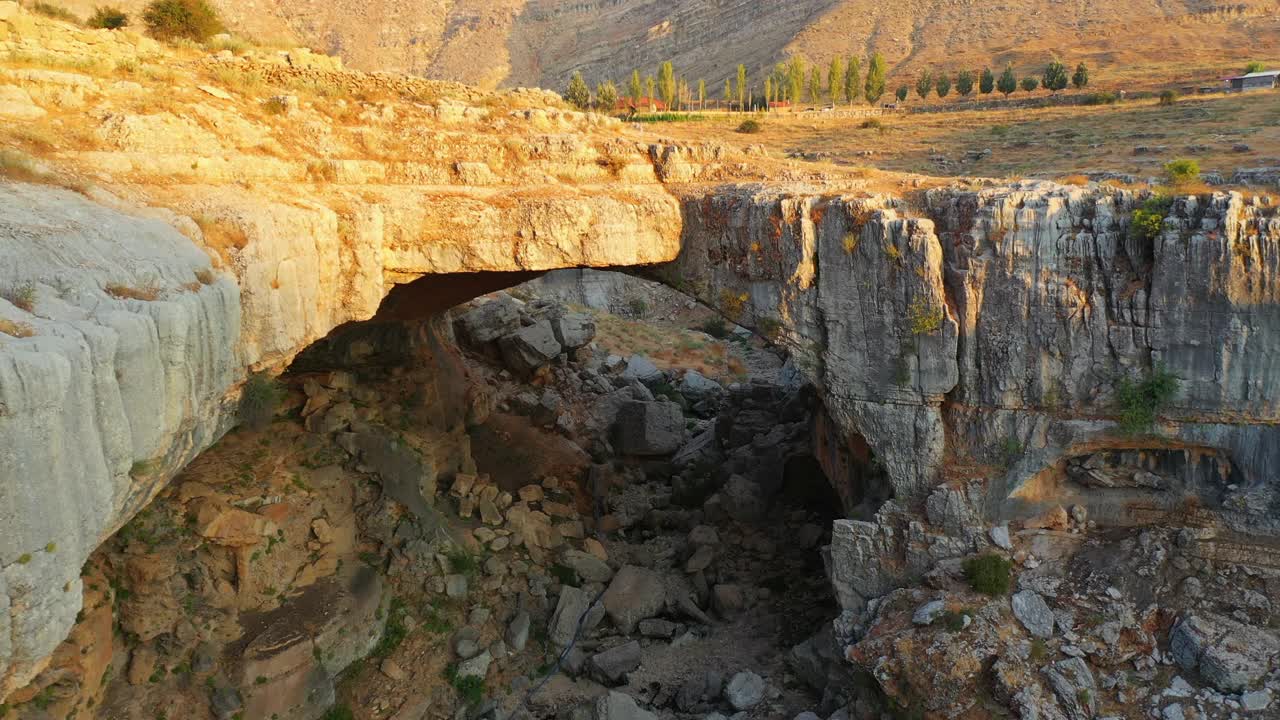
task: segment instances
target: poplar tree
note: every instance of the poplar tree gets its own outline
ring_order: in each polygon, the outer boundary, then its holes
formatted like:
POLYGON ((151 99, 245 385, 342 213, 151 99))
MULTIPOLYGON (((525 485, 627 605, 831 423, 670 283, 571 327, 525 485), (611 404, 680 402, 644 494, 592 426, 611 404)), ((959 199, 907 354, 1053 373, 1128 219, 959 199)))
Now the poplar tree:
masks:
POLYGON ((1076 89, 1082 89, 1089 84, 1089 73, 1085 64, 1081 61, 1078 65, 1072 78, 1072 83, 1076 89))
POLYGON ((844 89, 845 73, 844 64, 842 58, 837 54, 832 60, 828 72, 828 86, 832 103, 836 104, 843 100, 845 95, 844 89))
POLYGON ((669 109, 674 109, 678 89, 674 71, 673 65, 669 60, 661 64, 659 68, 657 84, 659 93, 669 109))
POLYGON ((633 70, 633 72, 628 87, 628 94, 634 105, 639 103, 643 93, 643 89, 641 77, 638 70, 633 70))
POLYGON ((886 63, 881 53, 877 52, 873 55, 869 64, 865 84, 865 96, 868 102, 873 105, 878 102, 885 92, 886 76, 886 63))
POLYGON ((765 89, 766 109, 770 107, 774 101, 774 93, 773 80, 771 76, 766 76, 764 85, 765 89))
POLYGON ((745 64, 740 64, 737 69, 737 83, 736 87, 738 104, 741 111, 745 111, 746 107, 747 94, 748 90, 747 85, 747 70, 745 64))
POLYGON ((821 103, 823 94, 822 81, 822 75, 819 66, 815 64, 811 69, 809 83, 809 96, 811 102, 817 104, 821 103))
POLYGON ((726 109, 728 109, 732 102, 733 98, 731 81, 727 78, 724 85, 723 98, 726 105, 726 109))
POLYGON ((857 100, 862 93, 861 62, 858 58, 851 56, 848 59, 844 81, 845 89, 845 95, 851 105, 857 100))
POLYGON ((699 108, 700 110, 705 109, 705 104, 707 96, 707 88, 705 79, 699 79, 698 86, 698 96, 699 108))
POLYGON ((651 75, 646 77, 645 83, 646 85, 646 96, 651 107, 653 106, 656 95, 656 82, 654 77, 651 75))
POLYGON ((804 59, 798 56, 793 56, 788 67, 788 84, 789 98, 793 105, 802 102, 806 75, 805 70, 805 63, 804 59))

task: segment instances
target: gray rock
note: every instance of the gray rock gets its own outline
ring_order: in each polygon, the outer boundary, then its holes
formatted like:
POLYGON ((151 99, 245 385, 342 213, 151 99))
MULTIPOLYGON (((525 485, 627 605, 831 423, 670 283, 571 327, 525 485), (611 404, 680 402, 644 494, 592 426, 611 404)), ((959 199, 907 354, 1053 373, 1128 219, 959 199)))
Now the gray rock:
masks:
POLYGON ((735 710, 746 711, 760 704, 764 699, 767 687, 764 679, 750 671, 736 673, 724 689, 724 697, 735 710))
POLYGON ((1096 714, 1098 697, 1097 685, 1088 665, 1080 658, 1070 658, 1053 664, 1053 666, 1045 670, 1045 674, 1058 700, 1069 720, 1090 720, 1096 714))
POLYGON ((449 598, 458 599, 465 597, 468 592, 468 578, 464 575, 456 574, 446 576, 445 581, 445 593, 449 598))
POLYGON ((1008 524, 992 527, 989 531, 989 535, 992 542, 998 547, 1005 550, 1012 551, 1014 548, 1010 535, 1008 524))
POLYGON ((613 428, 615 446, 621 454, 643 456, 655 456, 671 454, 680 448, 684 440, 684 418, 680 406, 669 402, 655 402, 629 401, 620 406, 613 428))
POLYGON ((569 586, 563 586, 548 631, 549 640, 556 649, 563 649, 572 641, 579 624, 579 620, 586 616, 582 623, 582 630, 584 634, 591 632, 600 622, 605 614, 603 606, 598 603, 588 608, 592 598, 583 590, 569 586))
POLYGON ((596 325, 589 315, 577 313, 566 313, 551 320, 551 325, 555 338, 565 350, 574 350, 586 346, 594 339, 596 332, 596 325))
POLYGON ((1023 590, 1013 595, 1011 602, 1014 615, 1019 621, 1034 637, 1043 638, 1052 638, 1055 618, 1051 610, 1039 594, 1031 590, 1023 590))
POLYGON ((810 711, 805 711, 795 716, 794 720, 822 720, 818 715, 810 711))
POLYGON ((591 554, 575 549, 568 549, 561 554, 560 561, 563 565, 574 570, 578 577, 586 582, 601 583, 607 582, 614 576, 614 572, 608 563, 591 554))
POLYGON ((675 704, 678 709, 685 712, 691 712, 707 703, 717 701, 721 695, 723 684, 723 676, 714 670, 701 672, 695 670, 689 675, 676 693, 675 704))
POLYGON ((946 605, 944 600, 935 600, 926 603, 917 609, 913 616, 912 620, 913 624, 920 626, 929 626, 946 612, 946 605))
POLYGON ((638 628, 641 634, 645 637, 660 639, 671 639, 675 634, 678 628, 677 624, 666 620, 652 618, 639 621, 638 628))
POLYGON ((520 329, 520 320, 517 302, 507 294, 503 293, 486 302, 480 303, 456 319, 456 324, 464 339, 475 345, 484 345, 520 329))
POLYGON ((514 372, 526 375, 548 364, 561 353, 562 347, 557 340, 549 322, 544 319, 530 326, 521 328, 515 332, 500 338, 499 343, 505 364, 514 372))
POLYGON ((1268 689, 1265 689, 1257 691, 1249 692, 1242 694, 1240 701, 1242 708, 1248 712, 1256 712, 1267 709, 1270 705, 1272 700, 1272 692, 1268 689))
POLYGON ((506 642, 512 652, 521 652, 526 646, 529 636, 531 621, 531 616, 526 610, 519 610, 509 624, 504 637, 506 642))
POLYGON ((487 649, 474 657, 459 663, 456 669, 457 675, 462 678, 473 677, 482 679, 486 677, 492 661, 492 656, 487 649))
POLYGON ((748 523, 756 522, 762 519, 767 509, 767 501, 761 488, 755 483, 740 475, 733 475, 729 479, 720 493, 724 508, 728 515, 739 522, 748 523))
POLYGON ((641 659, 641 649, 638 641, 631 641, 594 655, 590 659, 588 664, 590 674, 599 681, 606 684, 616 685, 625 682, 627 674, 632 672, 639 667, 641 659))
POLYGON ((710 399, 722 397, 727 391, 718 383, 693 370, 689 370, 684 375, 677 389, 685 398, 694 403, 710 399))
POLYGON ((593 712, 593 720, 658 720, 656 715, 639 707, 633 698, 627 695, 616 691, 610 691, 595 701, 593 712))
POLYGON ((629 565, 620 569, 603 595, 602 602, 611 621, 624 634, 632 633, 639 622, 656 616, 664 609, 666 601, 666 591, 662 575, 650 569, 629 565))
POLYGON ((632 355, 628 360, 621 377, 626 381, 635 380, 646 384, 658 381, 662 378, 662 373, 656 365, 646 357, 641 355, 632 355))
POLYGON ((716 421, 713 421, 707 429, 697 434, 680 448, 672 459, 672 465, 679 469, 689 468, 702 469, 714 467, 721 457, 716 430, 716 421))
POLYGON ((481 651, 480 642, 480 634, 479 630, 473 627, 467 626, 459 630, 455 635, 453 641, 454 650, 461 659, 470 659, 478 655, 481 651))
POLYGON ((1161 720, 1185 720, 1185 715, 1181 704, 1177 703, 1164 707, 1161 713, 1161 720))
POLYGON ((1280 641, 1269 631, 1222 617, 1205 615, 1191 615, 1176 623, 1170 635, 1170 650, 1176 663, 1185 670, 1197 670, 1203 679, 1218 690, 1228 693, 1240 692, 1254 685, 1270 670, 1271 664, 1280 652, 1280 641))

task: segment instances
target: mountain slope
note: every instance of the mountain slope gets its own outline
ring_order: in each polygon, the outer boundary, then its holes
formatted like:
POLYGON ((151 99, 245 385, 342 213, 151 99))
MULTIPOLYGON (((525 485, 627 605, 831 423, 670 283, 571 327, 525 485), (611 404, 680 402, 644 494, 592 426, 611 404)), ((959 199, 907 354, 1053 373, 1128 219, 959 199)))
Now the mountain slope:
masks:
MULTIPOLYGON (((883 52, 892 74, 908 79, 923 69, 1015 65, 1020 73, 1033 73, 1055 52, 1070 62, 1086 60, 1104 85, 1134 88, 1171 84, 1206 84, 1222 73, 1239 69, 1247 59, 1280 60, 1280 0, 1242 0, 1229 4, 1200 0, 895 0, 789 0, 783 3, 754 0, 419 0, 215 0, 236 30, 261 39, 288 39, 343 56, 350 65, 361 69, 402 71, 483 85, 564 87, 571 73, 580 69, 591 84, 608 79, 624 82, 634 67, 651 74, 661 61, 670 59, 687 78, 707 78, 713 95, 741 62, 754 74, 795 53, 824 64, 836 54, 883 52)), ((97 0, 68 0, 67 6, 87 16, 97 0)), ((126 8, 136 10, 145 0, 127 0, 126 8)))

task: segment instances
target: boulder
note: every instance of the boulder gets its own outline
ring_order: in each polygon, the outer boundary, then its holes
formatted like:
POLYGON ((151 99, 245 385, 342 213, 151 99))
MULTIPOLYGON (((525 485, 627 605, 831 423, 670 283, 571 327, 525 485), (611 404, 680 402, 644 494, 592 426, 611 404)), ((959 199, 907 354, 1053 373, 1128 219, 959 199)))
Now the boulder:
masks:
POLYGON ((622 567, 611 582, 602 599, 606 611, 613 624, 624 634, 632 634, 640 621, 655 617, 665 608, 666 592, 662 575, 656 571, 632 565, 622 567))
POLYGON ((526 610, 519 610, 508 626, 504 638, 507 645, 512 652, 519 652, 524 649, 528 641, 531 622, 531 616, 526 610))
POLYGON ((764 699, 766 691, 766 682, 758 675, 749 671, 736 673, 724 689, 724 697, 735 710, 746 711, 760 704, 764 699))
POLYGON ((615 445, 620 453, 628 455, 647 456, 669 455, 679 449, 684 439, 684 418, 680 407, 674 403, 631 401, 620 406, 614 425, 615 445))
POLYGON ((594 655, 588 661, 588 668, 591 675, 598 681, 608 685, 616 685, 624 683, 628 674, 634 671, 639 667, 641 659, 641 650, 639 642, 634 640, 594 655))
POLYGON ((1048 638, 1052 636, 1054 624, 1054 614, 1042 597, 1037 593, 1031 590, 1023 590, 1013 595, 1011 601, 1012 609, 1015 616, 1031 635, 1038 638, 1048 638))
POLYGON ((548 364, 562 352, 562 348, 555 335, 549 322, 545 319, 500 338, 499 343, 505 364, 514 372, 524 375, 528 375, 548 364))
POLYGON ((741 475, 733 475, 726 483, 721 493, 721 497, 725 511, 735 520, 745 523, 758 522, 764 515, 767 510, 767 502, 762 491, 757 485, 741 475))
POLYGON ((1191 615, 1178 622, 1170 634, 1170 649, 1176 663, 1185 670, 1198 670, 1204 680, 1222 692, 1237 693, 1256 685, 1269 671, 1280 650, 1280 642, 1273 634, 1262 628, 1246 625, 1226 618, 1206 615, 1191 615))
POLYGON ((627 695, 616 691, 610 691, 596 700, 593 709, 592 720, 657 720, 657 716, 639 707, 633 698, 627 695))
POLYGON ((663 377, 661 370, 651 361, 647 357, 640 355, 632 355, 628 360, 621 377, 628 382, 634 380, 645 384, 657 382, 663 377))
POLYGON ((716 432, 716 423, 714 420, 707 429, 696 435, 678 451, 672 459, 672 464, 679 469, 687 468, 702 469, 713 467, 721 458, 716 432))
POLYGON ((689 370, 684 375, 677 389, 685 398, 694 403, 710 399, 715 399, 723 396, 727 392, 719 383, 693 370, 689 370))
POLYGON ((597 331, 594 322, 589 315, 578 313, 566 313, 551 320, 551 327, 557 341, 567 350, 575 350, 588 345, 594 338, 597 331))
POLYGON ((1069 720, 1091 720, 1096 714, 1098 702, 1098 689, 1094 678, 1087 664, 1082 658, 1074 657, 1053 664, 1051 668, 1045 670, 1045 674, 1066 715, 1069 720))
POLYGON ((933 600, 923 605, 916 610, 912 619, 913 624, 920 626, 927 626, 931 625, 946 612, 946 605, 944 600, 933 600))
POLYGON ((554 647, 560 649, 567 647, 574 637, 579 625, 579 620, 583 619, 581 627, 584 634, 594 629, 604 617, 605 613, 603 606, 599 604, 590 607, 592 597, 582 590, 571 586, 563 586, 548 629, 548 637, 554 647))
POLYGON ((459 678, 468 678, 472 677, 481 679, 485 678, 492 662, 492 655, 487 649, 474 657, 459 663, 456 667, 456 673, 459 678))
POLYGON ((455 323, 464 339, 474 345, 483 345, 497 340, 520 329, 520 318, 517 302, 512 298, 504 294, 500 294, 489 301, 477 304, 465 313, 458 317, 455 323))
POLYGON ((567 549, 561 556, 561 563, 575 572, 579 578, 586 582, 601 583, 610 581, 614 575, 612 568, 604 561, 589 553, 573 549, 567 549))

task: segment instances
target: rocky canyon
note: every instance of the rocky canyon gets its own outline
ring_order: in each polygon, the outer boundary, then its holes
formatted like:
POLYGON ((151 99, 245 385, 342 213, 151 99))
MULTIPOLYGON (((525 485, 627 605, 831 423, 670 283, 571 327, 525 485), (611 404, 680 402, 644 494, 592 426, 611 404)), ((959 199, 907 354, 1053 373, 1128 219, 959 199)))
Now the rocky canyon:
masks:
POLYGON ((554 92, 496 91, 402 75, 358 72, 308 49, 225 51, 165 46, 131 32, 80 29, 0 0, 0 471, 0 717, 39 718, 914 718, 1276 717, 1280 687, 1279 483, 1280 214, 1267 198, 1232 191, 1170 196, 1094 183, 930 177, 789 162, 746 142, 683 143, 609 117, 569 110, 554 92))

